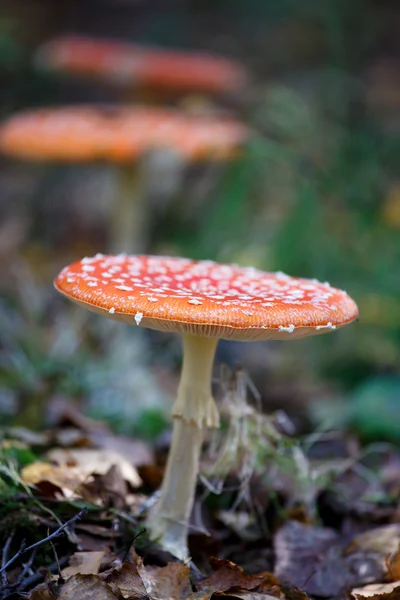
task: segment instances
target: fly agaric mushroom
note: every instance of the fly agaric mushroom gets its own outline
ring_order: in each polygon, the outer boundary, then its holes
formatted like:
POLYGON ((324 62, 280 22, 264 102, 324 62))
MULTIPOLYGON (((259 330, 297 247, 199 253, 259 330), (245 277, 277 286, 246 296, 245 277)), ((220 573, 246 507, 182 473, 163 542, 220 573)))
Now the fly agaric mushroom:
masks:
POLYGON ((138 162, 140 158, 155 150, 169 149, 188 162, 211 160, 222 161, 232 159, 238 154, 239 145, 243 144, 248 134, 247 128, 235 119, 188 115, 172 109, 148 108, 139 106, 125 107, 104 107, 87 105, 28 111, 13 116, 0 127, 0 151, 10 156, 29 160, 63 162, 87 162, 102 161, 118 165, 121 180, 117 207, 113 211, 110 248, 113 252, 132 252, 142 250, 146 241, 146 208, 141 187, 141 174, 138 162))
POLYGON ((149 256, 109 256, 97 255, 92 258, 85 258, 63 269, 55 280, 55 288, 77 303, 100 314, 134 325, 164 331, 181 333, 183 340, 183 364, 177 397, 173 408, 174 426, 172 443, 159 500, 149 515, 147 524, 151 536, 179 558, 186 558, 188 554, 187 543, 188 523, 192 507, 205 428, 219 426, 219 414, 211 393, 211 379, 213 362, 218 339, 249 341, 292 339, 329 332, 349 323, 357 318, 358 312, 355 302, 344 292, 314 280, 293 278, 281 273, 265 273, 255 269, 180 258, 149 256))
POLYGON ((207 54, 167 50, 140 46, 122 42, 70 35, 57 38, 43 45, 37 52, 37 64, 41 67, 131 87, 176 92, 202 92, 214 94, 230 93, 244 88, 247 80, 246 71, 236 62, 217 56, 207 54))

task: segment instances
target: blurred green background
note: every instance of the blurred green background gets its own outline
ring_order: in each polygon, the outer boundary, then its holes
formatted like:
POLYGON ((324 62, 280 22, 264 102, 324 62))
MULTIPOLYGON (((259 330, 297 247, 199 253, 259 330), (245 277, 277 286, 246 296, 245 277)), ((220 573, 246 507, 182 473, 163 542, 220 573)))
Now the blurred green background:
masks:
MULTIPOLYGON (((266 411, 283 407, 303 430, 336 426, 353 428, 367 439, 388 439, 400 443, 400 101, 400 9, 396 0, 180 0, 93 0, 62 3, 40 0, 3 0, 0 7, 0 116, 4 119, 20 109, 80 102, 120 102, 127 98, 118 89, 36 69, 32 58, 37 47, 52 37, 71 32, 181 49, 214 52, 239 61, 250 73, 250 85, 231 99, 179 97, 171 102, 181 108, 229 112, 250 125, 254 132, 239 160, 229 165, 173 166, 168 194, 157 187, 149 204, 155 212, 148 251, 231 262, 318 279, 347 290, 359 305, 361 321, 331 335, 288 343, 220 344, 218 359, 229 364, 242 363, 260 392, 266 411)), ((109 210, 114 198, 113 169, 99 166, 59 166, 31 164, 0 158, 0 416, 4 423, 39 427, 51 422, 59 400, 74 402, 89 414, 110 420, 119 430, 143 436, 154 436, 165 427, 180 358, 179 340, 151 332, 143 334, 119 324, 106 324, 55 296, 51 280, 66 262, 104 250, 109 210)))

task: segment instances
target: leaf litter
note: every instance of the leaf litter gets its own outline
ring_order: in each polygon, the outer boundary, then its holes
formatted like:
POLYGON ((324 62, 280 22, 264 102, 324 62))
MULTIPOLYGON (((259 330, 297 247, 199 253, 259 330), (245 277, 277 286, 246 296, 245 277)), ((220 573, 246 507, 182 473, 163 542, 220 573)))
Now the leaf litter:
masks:
POLYGON ((219 597, 252 600, 362 599, 393 600, 400 599, 400 454, 397 448, 383 444, 362 448, 355 439, 338 432, 296 438, 291 423, 281 412, 267 417, 249 399, 245 375, 241 371, 231 374, 223 387, 222 409, 228 426, 208 440, 192 523, 190 542, 192 561, 183 564, 148 540, 141 524, 162 477, 168 443, 155 452, 148 444, 113 434, 107 427, 80 416, 79 412, 58 400, 53 429, 37 434, 21 428, 2 431, 0 441, 0 538, 2 542, 0 600, 25 596, 35 600, 73 599, 212 600, 219 597))

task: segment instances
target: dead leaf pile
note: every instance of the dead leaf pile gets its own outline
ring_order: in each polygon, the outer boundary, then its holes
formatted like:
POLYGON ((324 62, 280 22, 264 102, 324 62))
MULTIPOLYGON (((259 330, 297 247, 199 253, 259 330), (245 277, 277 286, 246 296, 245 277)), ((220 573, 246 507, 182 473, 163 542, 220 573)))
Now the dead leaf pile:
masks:
POLYGON ((206 579, 196 580, 192 577, 188 565, 178 562, 170 562, 165 567, 144 565, 143 560, 132 550, 129 562, 114 568, 108 568, 100 572, 105 556, 101 553, 77 553, 71 558, 69 567, 63 570, 61 582, 54 580, 38 586, 31 594, 30 600, 52 600, 56 598, 63 600, 123 600, 210 600, 221 597, 227 597, 245 600, 307 600, 306 594, 288 586, 282 585, 279 579, 269 573, 263 573, 256 575, 248 575, 239 567, 229 561, 217 559, 210 559, 214 573, 206 579), (90 558, 90 554, 97 555, 90 558))

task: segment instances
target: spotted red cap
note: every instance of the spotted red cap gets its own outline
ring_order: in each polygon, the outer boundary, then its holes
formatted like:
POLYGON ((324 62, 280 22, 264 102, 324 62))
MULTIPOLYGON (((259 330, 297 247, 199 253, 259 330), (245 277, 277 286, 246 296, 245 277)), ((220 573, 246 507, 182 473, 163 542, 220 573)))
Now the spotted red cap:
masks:
POLYGON ((168 109, 135 106, 131 107, 101 107, 88 105, 30 111, 24 112, 13 116, 0 127, 0 150, 9 155, 32 160, 70 161, 91 161, 102 160, 112 162, 130 162, 150 150, 166 148, 173 150, 188 160, 194 161, 207 159, 222 160, 233 158, 237 153, 249 134, 247 127, 234 119, 205 116, 195 116, 168 109))
POLYGON ((293 339, 330 331, 349 323, 358 317, 357 305, 345 292, 314 280, 294 278, 282 273, 266 273, 256 269, 215 263, 211 261, 194 261, 189 259, 153 256, 109 256, 97 255, 91 258, 85 258, 63 269, 55 280, 55 287, 66 296, 89 309, 129 323, 160 330, 190 333, 201 336, 247 341, 270 339, 293 339))
POLYGON ((37 62, 39 66, 129 86, 136 85, 149 88, 193 92, 221 93, 234 91, 244 86, 247 80, 247 74, 241 65, 231 60, 213 55, 199 53, 176 51, 145 47, 121 42, 76 36, 65 36, 47 43, 37 52, 37 62))

